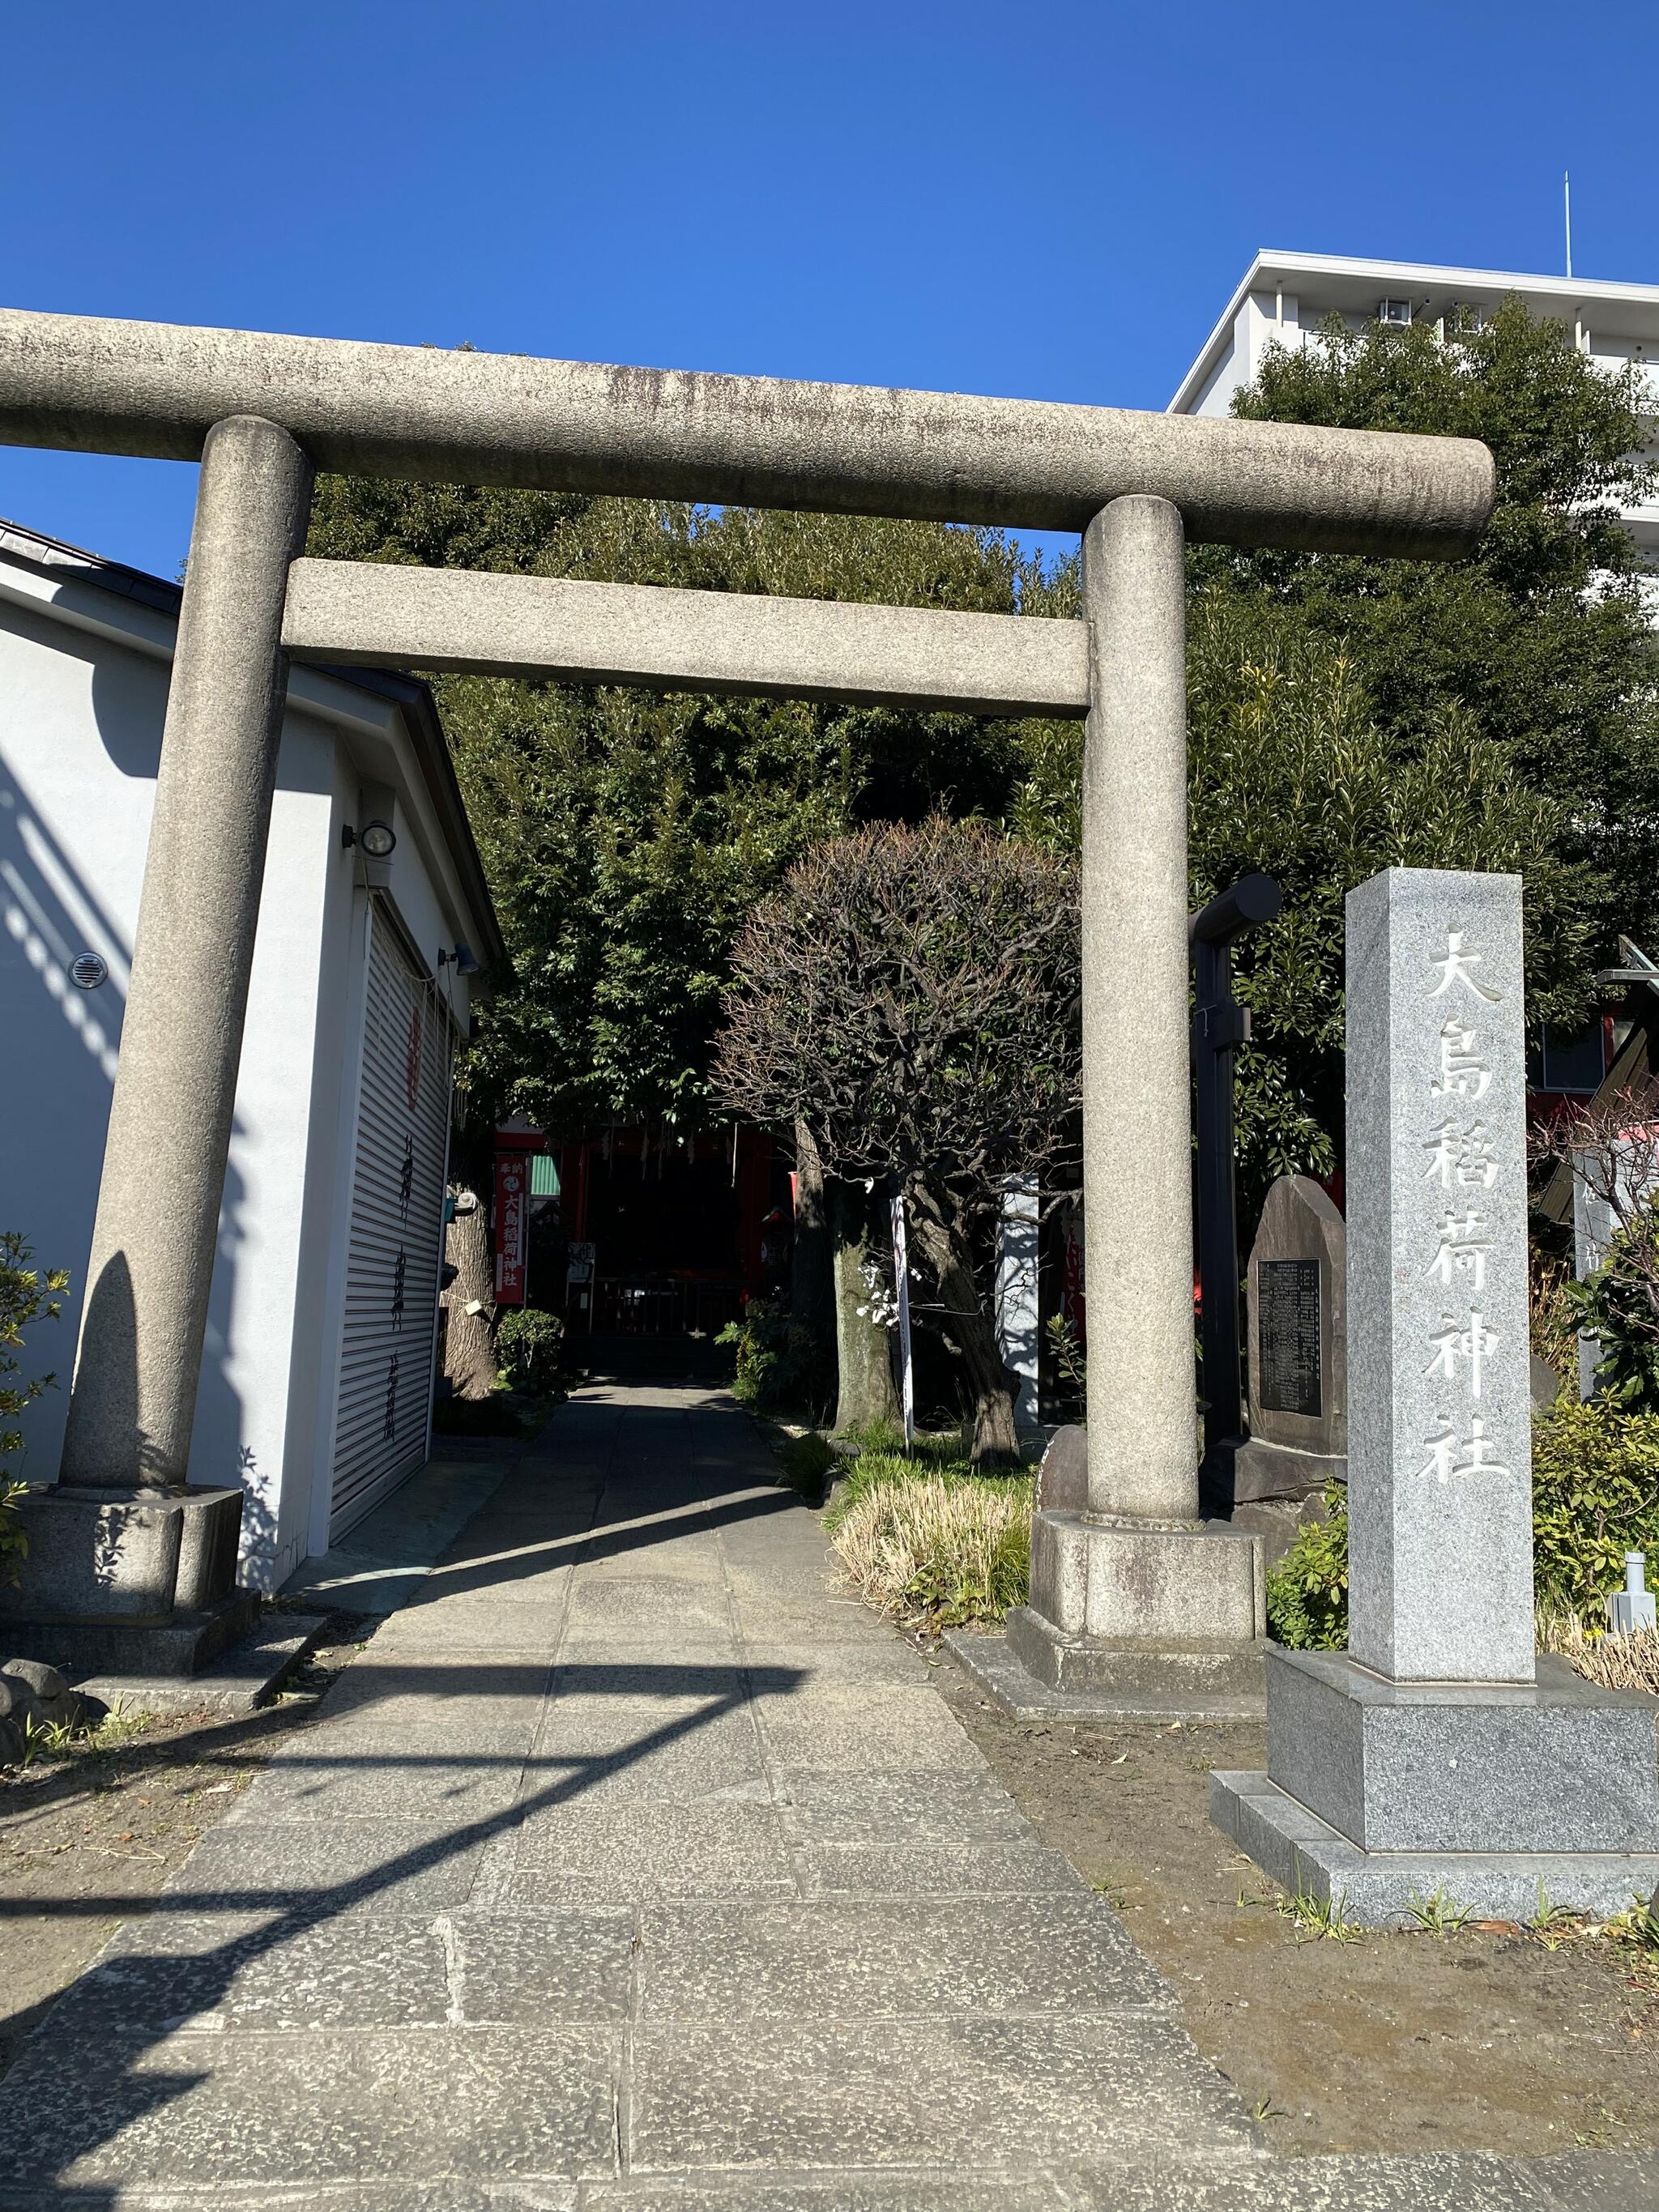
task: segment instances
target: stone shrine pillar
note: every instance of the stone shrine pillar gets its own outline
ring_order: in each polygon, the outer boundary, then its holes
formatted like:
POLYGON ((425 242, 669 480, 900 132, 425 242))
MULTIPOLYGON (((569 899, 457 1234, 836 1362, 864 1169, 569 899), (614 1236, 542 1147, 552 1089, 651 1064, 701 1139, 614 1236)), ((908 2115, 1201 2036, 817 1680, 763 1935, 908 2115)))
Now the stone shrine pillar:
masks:
POLYGON ((1091 703, 1085 727, 1083 782, 1083 924, 1084 1170, 1089 1346, 1086 1494, 1035 1516, 1030 1603, 1009 1617, 1006 1652, 1040 1685, 1103 1711, 1218 1715, 1258 1711, 1262 1601, 1259 1539, 1200 1518, 1194 1286, 1187 802, 1184 535, 1180 512, 1165 500, 1139 495, 1116 499, 1091 523, 1083 544, 1084 611, 1091 629, 1091 703))
POLYGON ((1345 1899, 1351 1917, 1376 1925, 1407 1919, 1408 1899, 1444 1895, 1484 1917, 1525 1919, 1537 1910, 1540 1882, 1554 1904, 1601 1914, 1622 1910, 1659 1880, 1659 1701, 1600 1689, 1554 1659, 1536 1660, 1533 1606, 1522 887, 1517 877, 1390 869, 1352 892, 1347 902, 1347 1216, 1351 1638, 1348 1654, 1267 1651, 1267 1773, 1212 1776, 1211 1816, 1282 1886, 1345 1899))
POLYGON ((185 1486, 287 684, 280 635, 289 563, 302 549, 311 495, 311 463, 287 431, 264 419, 239 415, 215 424, 206 440, 173 665, 136 938, 58 1483, 25 1499, 21 1517, 31 1545, 26 1586, 0 1589, 7 1647, 72 1665, 155 1674, 186 1673, 246 1626, 256 1601, 234 1589, 243 1492, 233 1467, 221 1488, 185 1486))

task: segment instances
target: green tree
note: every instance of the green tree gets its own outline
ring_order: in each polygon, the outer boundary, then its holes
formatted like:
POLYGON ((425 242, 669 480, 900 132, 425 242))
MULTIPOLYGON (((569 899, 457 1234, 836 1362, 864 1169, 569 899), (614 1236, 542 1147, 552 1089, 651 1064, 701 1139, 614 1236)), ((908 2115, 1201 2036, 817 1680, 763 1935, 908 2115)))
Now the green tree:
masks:
MULTIPOLYGON (((1389 864, 1516 871, 1525 878, 1529 1012, 1534 1024, 1577 1022, 1590 1006, 1593 970, 1620 928, 1640 936, 1659 908, 1659 714, 1639 557, 1615 510, 1647 486, 1633 383, 1579 355, 1559 325, 1535 323, 1512 301, 1480 328, 1326 329, 1300 353, 1270 348, 1257 381, 1234 403, 1241 416, 1479 436, 1494 451, 1499 491, 1490 531, 1469 560, 1446 565, 1200 547, 1189 553, 1191 896, 1195 906, 1253 868, 1276 875, 1286 893, 1284 915, 1238 947, 1239 995, 1252 1006, 1256 1040, 1239 1060, 1239 1141, 1246 1214, 1273 1175, 1340 1164, 1342 1121, 1342 905, 1348 888, 1389 864)), ((1080 732, 1054 725, 1030 733, 1028 771, 1011 819, 1028 836, 1076 849, 1080 732)))
MULTIPOLYGON (((1003 813, 1024 772, 1033 732, 961 716, 438 675, 433 681, 517 978, 488 1003, 465 1075, 486 1115, 517 1109, 558 1133, 613 1115, 697 1125, 714 1113, 708 1068, 735 936, 758 902, 814 844, 864 822, 1003 813)), ((922 524, 331 477, 319 483, 309 549, 318 556, 984 611, 1060 611, 1040 564, 1000 532, 922 524)), ((867 1237, 864 1194, 830 1186, 822 1212, 835 1228, 836 1332, 844 1352, 842 1412, 859 1422, 891 1412, 884 1339, 857 1310, 867 1237)), ((798 1307, 826 1338, 829 1312, 808 1297, 798 1307)), ((826 1285, 831 1271, 828 1230, 816 1245, 826 1285)))
POLYGON ((1075 867, 985 824, 933 819, 918 827, 873 826, 816 848, 758 908, 735 948, 736 977, 716 1061, 716 1085, 736 1109, 776 1127, 805 1120, 824 1163, 842 1182, 904 1198, 911 1244, 935 1291, 921 1309, 939 1313, 962 1360, 977 1463, 1018 1457, 1011 1377, 997 1346, 988 1293, 990 1237, 1009 1179, 1075 1167, 1073 1132, 1080 1100, 1080 923, 1075 867))
MULTIPOLYGON (((518 980, 489 1006, 468 1073, 489 1110, 516 1109, 557 1130, 605 1117, 674 1117, 693 1127, 709 1113, 707 1068, 733 938, 761 896, 814 843, 860 822, 1003 812, 1024 770, 1029 740, 1018 726, 948 715, 439 675, 433 679, 518 980)), ((931 525, 331 477, 319 483, 309 550, 320 556, 1003 612, 1049 606, 1042 567, 1000 532, 931 525)))

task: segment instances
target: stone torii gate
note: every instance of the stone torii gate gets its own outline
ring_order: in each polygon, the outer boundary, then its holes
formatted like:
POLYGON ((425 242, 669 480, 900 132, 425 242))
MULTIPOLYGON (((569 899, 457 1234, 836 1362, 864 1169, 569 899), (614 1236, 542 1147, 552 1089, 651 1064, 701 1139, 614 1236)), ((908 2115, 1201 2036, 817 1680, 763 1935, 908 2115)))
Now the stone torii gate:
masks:
MULTIPOLYGON (((185 1480, 289 659, 399 665, 1086 719, 1083 794, 1084 1151, 1091 1338, 1086 1498, 1038 1516, 1024 1656, 1049 1681, 1109 1679, 1114 1651, 1200 1644, 1224 1667, 1261 1632, 1256 1542, 1199 1517, 1192 1301, 1183 544, 1190 540, 1445 561, 1466 552, 1486 522, 1496 488, 1492 456, 1474 441, 1156 415, 1066 404, 632 368, 154 324, 0 312, 0 441, 197 461, 202 469, 59 1483, 64 1506, 181 1494, 185 1480), (1082 532, 1084 614, 1075 621, 962 614, 322 562, 301 557, 313 468, 400 478, 726 502, 1082 532)), ((88 1550, 82 1618, 110 1602, 88 1550)))

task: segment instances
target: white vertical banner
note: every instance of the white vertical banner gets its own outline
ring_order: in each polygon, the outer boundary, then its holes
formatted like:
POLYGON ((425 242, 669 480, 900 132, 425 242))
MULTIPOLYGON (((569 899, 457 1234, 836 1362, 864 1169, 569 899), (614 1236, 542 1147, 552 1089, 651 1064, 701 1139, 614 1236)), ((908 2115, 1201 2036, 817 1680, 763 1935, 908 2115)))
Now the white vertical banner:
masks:
POLYGON ((915 1402, 906 1224, 902 1194, 896 1193, 890 1199, 891 1236, 896 1311, 900 1350, 900 1393, 904 1437, 907 1446, 915 1441, 915 1402))

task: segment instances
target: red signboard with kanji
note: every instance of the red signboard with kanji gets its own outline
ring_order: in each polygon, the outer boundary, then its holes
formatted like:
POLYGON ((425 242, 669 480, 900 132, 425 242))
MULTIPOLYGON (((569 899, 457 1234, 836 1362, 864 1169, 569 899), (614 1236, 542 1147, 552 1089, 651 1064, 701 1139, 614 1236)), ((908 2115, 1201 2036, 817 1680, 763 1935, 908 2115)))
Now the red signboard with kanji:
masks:
POLYGON ((495 1168, 494 1239, 495 1252, 495 1299, 498 1305, 523 1305, 526 1293, 526 1254, 530 1175, 530 1157, 521 1151, 497 1152, 495 1168))

